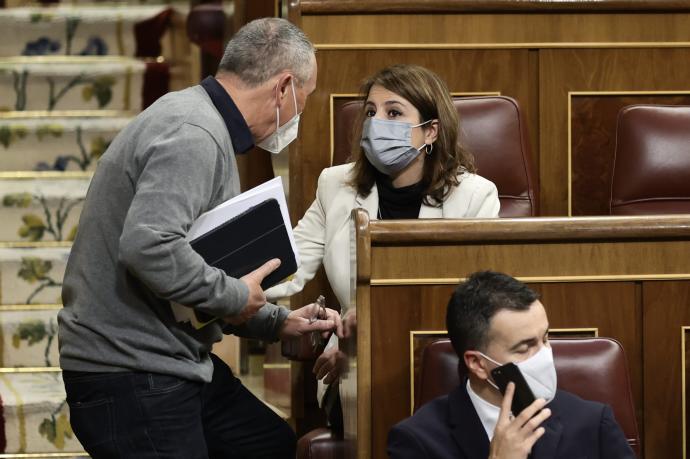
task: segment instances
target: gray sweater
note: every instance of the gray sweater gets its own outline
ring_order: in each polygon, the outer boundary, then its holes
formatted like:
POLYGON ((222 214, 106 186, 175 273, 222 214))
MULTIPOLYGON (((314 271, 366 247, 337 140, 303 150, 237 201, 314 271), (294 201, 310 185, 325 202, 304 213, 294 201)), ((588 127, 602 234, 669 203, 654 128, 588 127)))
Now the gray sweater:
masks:
POLYGON ((90 186, 65 274, 62 294, 64 307, 58 314, 59 330, 60 364, 64 370, 96 372, 141 371, 167 374, 207 383, 212 377, 212 364, 208 354, 213 343, 221 340, 223 332, 273 341, 290 311, 268 303, 250 321, 239 327, 231 327, 218 320, 198 330, 175 321, 169 302, 176 302, 218 317, 238 314, 246 303, 248 290, 245 284, 206 264, 185 239, 186 232, 199 215, 239 193, 239 181, 232 143, 224 121, 201 86, 195 86, 163 97, 133 120, 114 140, 100 161, 90 186))

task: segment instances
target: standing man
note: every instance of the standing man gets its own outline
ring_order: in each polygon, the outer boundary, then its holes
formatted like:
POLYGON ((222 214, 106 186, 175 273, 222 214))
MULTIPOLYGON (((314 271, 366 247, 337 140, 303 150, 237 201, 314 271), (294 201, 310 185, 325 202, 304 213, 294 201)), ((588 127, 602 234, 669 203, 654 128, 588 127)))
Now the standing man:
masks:
POLYGON ((460 369, 469 377, 447 396, 440 397, 424 405, 411 417, 394 426, 388 436, 388 454, 393 459, 551 459, 555 458, 634 459, 634 454, 613 415, 611 408, 598 402, 587 401, 565 391, 557 390, 557 380, 551 347, 548 340, 549 323, 546 312, 537 293, 521 282, 505 274, 487 271, 472 274, 467 281, 460 284, 449 301, 446 319, 449 336, 459 359, 460 369), (510 413, 515 384, 509 383, 504 396, 492 379, 491 370, 508 362, 516 363, 537 399, 520 413, 510 413))
POLYGON ((329 309, 326 318, 309 323, 315 311, 312 305, 293 311, 267 303, 260 282, 280 264, 276 259, 238 280, 206 264, 184 237, 198 216, 239 193, 240 187, 235 158, 256 145, 278 154, 296 137, 299 115, 316 83, 317 72, 313 46, 300 29, 282 19, 266 18, 248 23, 229 41, 216 78, 208 77, 200 85, 166 95, 142 113, 118 135, 100 161, 89 190, 64 278, 63 307, 59 314, 60 360, 74 432, 92 458, 294 458, 295 436, 289 426, 246 390, 222 361, 210 353, 212 345, 226 333, 272 341, 311 332, 342 331, 339 314, 329 309), (172 301, 219 318, 200 329, 175 321, 170 305, 172 301))

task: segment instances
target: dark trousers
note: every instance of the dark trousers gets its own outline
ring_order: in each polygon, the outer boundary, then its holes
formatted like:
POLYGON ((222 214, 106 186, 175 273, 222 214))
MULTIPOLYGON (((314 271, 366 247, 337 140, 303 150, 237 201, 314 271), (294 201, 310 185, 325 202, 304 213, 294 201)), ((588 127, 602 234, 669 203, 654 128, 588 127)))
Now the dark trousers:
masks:
POLYGON ((63 375, 73 431, 88 453, 95 459, 126 458, 138 459, 161 458, 197 459, 232 458, 295 458, 296 437, 290 426, 249 392, 233 374, 228 366, 217 357, 212 355, 214 370, 212 383, 205 384, 159 374, 129 372, 125 373, 90 373, 65 371, 63 375))

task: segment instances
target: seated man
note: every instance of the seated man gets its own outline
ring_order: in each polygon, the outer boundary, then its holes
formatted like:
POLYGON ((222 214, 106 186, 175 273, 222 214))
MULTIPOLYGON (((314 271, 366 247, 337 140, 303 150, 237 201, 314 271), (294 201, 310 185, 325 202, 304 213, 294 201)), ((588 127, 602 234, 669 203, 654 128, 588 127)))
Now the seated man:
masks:
POLYGON ((556 375, 551 348, 548 341, 549 324, 544 307, 538 299, 538 295, 524 284, 505 274, 487 271, 474 274, 457 288, 449 301, 447 313, 447 327, 452 344, 460 359, 460 365, 467 373, 469 379, 447 395, 436 399, 422 407, 411 417, 397 424, 388 435, 388 453, 392 459, 409 458, 526 459, 564 458, 613 459, 635 457, 609 407, 600 403, 583 400, 572 394, 556 389, 556 375), (510 413, 514 385, 510 382, 503 397, 492 378, 491 369, 511 361, 517 365, 537 399, 520 413, 510 413))

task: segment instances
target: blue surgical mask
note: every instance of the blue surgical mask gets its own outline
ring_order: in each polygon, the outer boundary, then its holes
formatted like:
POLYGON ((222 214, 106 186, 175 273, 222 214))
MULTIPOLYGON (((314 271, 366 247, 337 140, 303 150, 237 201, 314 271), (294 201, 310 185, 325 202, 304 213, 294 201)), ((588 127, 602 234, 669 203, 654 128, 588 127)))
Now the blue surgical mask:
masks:
POLYGON ((414 125, 403 122, 377 119, 370 117, 364 121, 362 134, 361 145, 369 162, 380 172, 390 176, 404 169, 419 155, 420 151, 426 144, 417 148, 411 144, 412 140, 412 128, 424 125, 433 120, 414 125))

